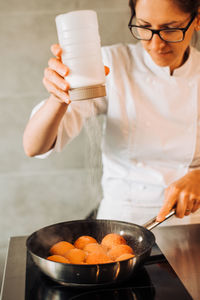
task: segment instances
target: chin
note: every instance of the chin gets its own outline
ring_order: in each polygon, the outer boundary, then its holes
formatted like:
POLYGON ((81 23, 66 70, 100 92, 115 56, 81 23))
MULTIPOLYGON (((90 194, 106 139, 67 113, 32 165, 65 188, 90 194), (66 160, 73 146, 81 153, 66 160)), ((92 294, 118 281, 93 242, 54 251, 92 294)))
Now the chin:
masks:
POLYGON ((153 55, 151 55, 151 57, 155 64, 156 64, 161 67, 170 67, 171 64, 172 66, 172 61, 173 60, 169 59, 169 54, 163 54, 165 55, 159 54, 155 56, 153 55))
POLYGON ((152 58, 155 64, 156 64, 161 67, 170 67, 170 63, 169 62, 156 59, 154 59, 152 58))

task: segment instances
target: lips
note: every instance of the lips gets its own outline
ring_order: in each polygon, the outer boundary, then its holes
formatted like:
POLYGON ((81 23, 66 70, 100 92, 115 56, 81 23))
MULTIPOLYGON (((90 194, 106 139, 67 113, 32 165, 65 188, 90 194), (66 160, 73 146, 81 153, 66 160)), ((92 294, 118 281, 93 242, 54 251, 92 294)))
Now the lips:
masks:
POLYGON ((155 52, 149 51, 149 54, 153 57, 159 57, 166 56, 173 53, 172 52, 172 51, 158 52, 157 52, 153 51, 155 52))
POLYGON ((163 53, 158 53, 158 55, 166 55, 172 53, 170 52, 161 52, 163 53))
POLYGON ((167 55, 173 53, 170 51, 166 52, 154 52, 153 54, 157 56, 162 55, 167 55))

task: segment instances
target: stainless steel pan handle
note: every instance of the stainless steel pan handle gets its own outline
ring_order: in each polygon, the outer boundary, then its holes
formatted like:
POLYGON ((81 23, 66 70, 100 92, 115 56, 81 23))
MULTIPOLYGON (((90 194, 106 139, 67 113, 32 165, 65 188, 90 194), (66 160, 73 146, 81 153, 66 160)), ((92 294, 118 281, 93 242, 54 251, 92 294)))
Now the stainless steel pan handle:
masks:
POLYGON ((164 220, 160 222, 156 221, 156 218, 158 217, 155 217, 144 224, 143 223, 143 227, 144 227, 149 230, 151 230, 168 219, 174 215, 175 213, 175 209, 171 210, 169 214, 166 215, 164 220))

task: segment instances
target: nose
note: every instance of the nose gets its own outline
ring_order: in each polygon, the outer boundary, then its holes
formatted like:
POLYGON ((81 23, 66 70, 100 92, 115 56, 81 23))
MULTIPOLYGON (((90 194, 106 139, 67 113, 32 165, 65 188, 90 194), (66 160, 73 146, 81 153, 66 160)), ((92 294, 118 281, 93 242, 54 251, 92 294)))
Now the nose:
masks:
POLYGON ((158 34, 154 34, 151 40, 151 46, 152 50, 156 51, 160 50, 164 48, 166 44, 165 41, 162 40, 158 34))

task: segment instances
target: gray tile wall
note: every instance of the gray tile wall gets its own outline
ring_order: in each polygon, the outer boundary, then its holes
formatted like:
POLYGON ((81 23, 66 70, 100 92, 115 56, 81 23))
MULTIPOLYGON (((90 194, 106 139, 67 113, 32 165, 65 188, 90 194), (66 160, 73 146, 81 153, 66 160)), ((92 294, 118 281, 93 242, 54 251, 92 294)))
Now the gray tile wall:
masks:
MULTIPOLYGON (((127 0, 9 0, 0 2, 0 120, 0 132, 1 140, 0 155, 1 159, 0 168, 0 226, 1 230, 0 241, 0 282, 7 247, 10 236, 21 235, 27 235, 41 227, 52 223, 85 217, 93 207, 97 205, 101 194, 100 181, 101 170, 97 161, 99 157, 98 153, 95 162, 97 168, 91 171, 90 167, 94 165, 94 161, 90 161, 86 154, 91 148, 87 132, 83 130, 79 136, 59 155, 54 155, 44 160, 39 160, 25 157, 22 146, 22 135, 32 107, 40 101, 48 96, 42 84, 43 71, 51 54, 49 48, 51 44, 57 42, 56 30, 54 18, 58 14, 79 9, 93 9, 97 11, 102 41, 102 45, 106 45, 121 42, 132 42, 132 38, 127 28, 127 24, 130 14, 127 0)), ((95 153, 95 149, 91 150, 95 153)))
POLYGON ((48 96, 42 84, 43 71, 51 54, 49 49, 51 44, 57 42, 55 22, 55 16, 72 10, 83 9, 93 9, 97 11, 101 36, 103 45, 111 44, 119 42, 130 42, 132 38, 127 28, 127 24, 129 16, 128 0, 17 0, 0 1, 0 68, 1 72, 0 81, 0 132, 1 140, 0 155, 1 159, 0 168, 0 226, 1 230, 0 241, 0 282, 1 279, 6 250, 10 236, 21 235, 27 235, 41 227, 60 221, 83 218, 96 206, 101 195, 100 180, 101 171, 98 164, 99 154, 91 161, 86 153, 91 150, 94 155, 96 150, 89 142, 88 130, 83 130, 79 136, 60 154, 55 154, 44 160, 25 157, 22 145, 22 138, 23 132, 33 106, 48 96), (94 165, 98 168, 91 170, 94 165))

